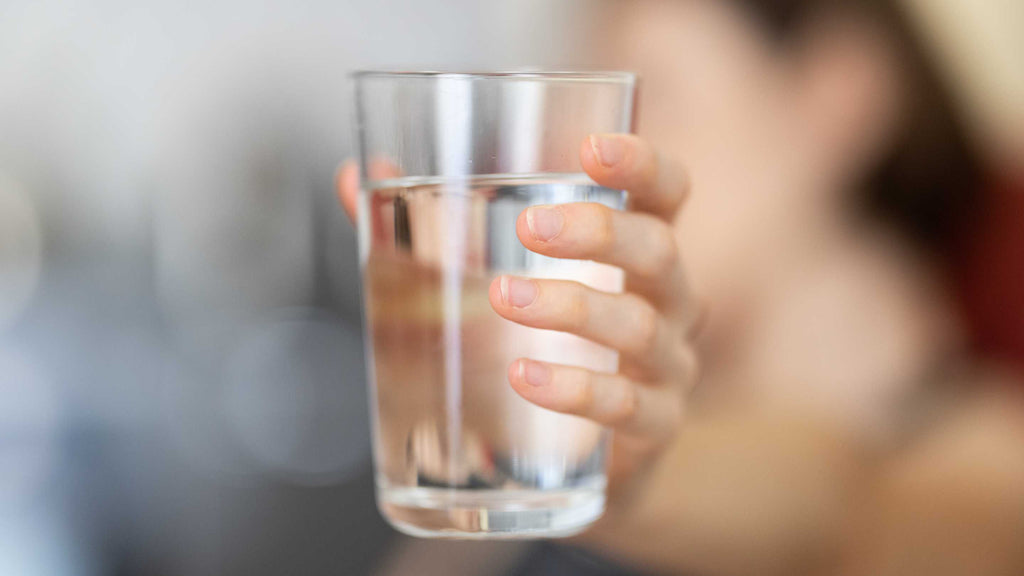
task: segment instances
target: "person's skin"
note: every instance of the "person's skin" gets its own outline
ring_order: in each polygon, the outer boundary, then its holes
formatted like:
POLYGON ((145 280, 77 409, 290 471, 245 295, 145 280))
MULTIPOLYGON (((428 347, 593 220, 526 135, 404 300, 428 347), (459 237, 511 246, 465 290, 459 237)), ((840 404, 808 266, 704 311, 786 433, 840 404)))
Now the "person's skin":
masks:
MULTIPOLYGON (((663 156, 642 139, 631 134, 595 134, 580 144, 580 166, 599 185, 629 191, 631 211, 616 211, 595 202, 531 207, 519 215, 516 228, 519 240, 530 250, 550 257, 592 260, 620 267, 626 274, 626 291, 620 295, 599 291, 576 282, 503 276, 494 279, 489 290, 490 303, 497 314, 521 325, 576 334, 620 352, 620 372, 614 375, 522 358, 508 365, 509 384, 523 398, 542 408, 589 419, 614 430, 609 492, 618 494, 623 480, 635 478, 639 469, 652 460, 676 435, 682 423, 686 394, 697 378, 697 360, 690 339, 700 317, 700 307, 691 296, 670 223, 680 209, 689 191, 688 175, 679 162, 663 156)), ((347 163, 338 176, 340 201, 352 218, 358 184, 357 167, 347 163)))
POLYGON ((851 206, 865 168, 891 144, 906 96, 892 42, 861 17, 824 16, 786 52, 774 50, 754 21, 729 2, 655 1, 621 3, 622 11, 611 11, 600 58, 611 66, 637 70, 644 79, 639 131, 666 154, 684 159, 693 176, 694 192, 676 227, 678 243, 697 291, 709 299, 711 314, 703 347, 706 377, 702 391, 729 401, 798 409, 841 424, 844 431, 862 438, 889 431, 900 419, 889 408, 908 394, 936 360, 955 352, 960 336, 948 304, 928 264, 911 252, 893 231, 854 216, 851 206))
MULTIPOLYGON (((542 283, 528 307, 509 306, 499 279, 491 288, 491 304, 499 315, 529 325, 567 329, 612 343, 628 358, 620 375, 595 377, 571 369, 550 368, 548 384, 531 387, 519 362, 510 366, 510 386, 537 405, 585 415, 617 428, 614 466, 621 490, 603 520, 581 540, 622 561, 675 574, 1017 574, 1024 504, 1024 417, 1002 388, 957 401, 909 435, 907 405, 919 406, 930 385, 948 376, 949 359, 962 358, 962 334, 932 268, 889 229, 852 217, 849 205, 862 172, 891 143, 906 96, 894 43, 870 21, 851 15, 823 15, 787 54, 775 53, 752 21, 727 2, 647 0, 613 6, 594 56, 600 66, 637 70, 644 79, 639 138, 618 136, 628 152, 614 168, 601 166, 586 141, 579 156, 584 169, 600 184, 631 190, 641 212, 617 215, 620 229, 584 207, 562 207, 563 233, 544 243, 533 237, 526 214, 518 221, 518 235, 528 248, 550 255, 596 259, 631 267, 627 295, 601 298, 628 331, 574 322, 580 291, 556 303, 566 285, 542 283), (700 340, 702 382, 683 419, 684 392, 694 384, 692 346, 686 338, 699 309, 684 280, 690 278, 710 309, 700 340), (653 261, 671 270, 672 290, 660 291, 648 279, 653 261), (956 534, 985 534, 986 549, 956 534), (610 244, 601 233, 610 229, 618 232, 610 244), (671 222, 676 245, 666 241, 671 222), (646 409, 644 399, 665 403, 646 409)), ((352 208, 358 183, 352 168, 341 174, 342 204, 352 208)), ((984 380, 968 369, 957 378, 976 384, 984 380)))

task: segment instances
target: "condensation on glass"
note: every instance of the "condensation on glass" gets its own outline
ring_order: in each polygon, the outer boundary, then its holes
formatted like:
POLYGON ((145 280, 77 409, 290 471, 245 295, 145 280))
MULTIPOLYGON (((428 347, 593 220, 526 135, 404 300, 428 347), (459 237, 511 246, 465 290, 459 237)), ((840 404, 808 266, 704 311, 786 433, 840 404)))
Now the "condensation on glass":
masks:
POLYGON ((604 291, 622 291, 622 271, 595 262, 552 259, 527 251, 515 236, 516 216, 530 205, 596 201, 618 210, 624 208, 625 193, 596 186, 579 168, 579 148, 588 134, 632 131, 635 78, 629 73, 506 73, 360 72, 355 75, 360 166, 359 241, 363 274, 378 502, 383 515, 399 530, 418 536, 481 538, 555 537, 576 533, 601 516, 604 506, 609 434, 594 423, 535 407, 516 395, 507 382, 507 367, 520 356, 610 372, 618 369, 617 353, 572 335, 523 327, 498 317, 488 303, 488 286, 500 274, 575 280, 604 291))

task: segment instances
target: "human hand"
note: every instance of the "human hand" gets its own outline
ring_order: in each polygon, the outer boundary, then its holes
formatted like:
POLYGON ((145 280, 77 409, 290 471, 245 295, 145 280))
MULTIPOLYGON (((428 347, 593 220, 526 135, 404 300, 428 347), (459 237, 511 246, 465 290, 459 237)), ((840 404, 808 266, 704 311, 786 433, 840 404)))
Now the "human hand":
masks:
MULTIPOLYGON (((623 133, 589 137, 581 144, 580 159, 585 172, 599 185, 630 192, 631 211, 617 211, 595 202, 530 207, 518 216, 516 233, 525 248, 548 257, 591 260, 619 267, 626 273, 626 292, 612 295, 571 281, 499 276, 489 287, 490 304, 499 315, 521 325, 575 334, 620 352, 620 372, 612 374, 521 358, 511 363, 507 374, 513 390, 530 402, 546 409, 587 418, 615 431, 610 474, 612 497, 621 495, 676 435, 682 422, 686 397, 697 377, 697 359, 690 341, 700 312, 691 295, 671 224, 690 189, 685 170, 677 163, 662 156, 641 138, 623 133)), ((345 210, 354 218, 358 180, 357 167, 348 165, 339 172, 338 193, 345 210)))

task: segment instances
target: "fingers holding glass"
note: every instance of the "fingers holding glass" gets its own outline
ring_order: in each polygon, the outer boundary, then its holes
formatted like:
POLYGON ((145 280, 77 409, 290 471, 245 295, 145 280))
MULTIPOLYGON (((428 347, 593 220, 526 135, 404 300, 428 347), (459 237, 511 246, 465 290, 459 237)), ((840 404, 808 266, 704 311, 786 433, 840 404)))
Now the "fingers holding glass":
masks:
POLYGON ((557 205, 533 206, 519 215, 516 228, 519 239, 527 249, 542 255, 558 258, 588 260, 609 264, 623 269, 629 279, 629 289, 647 298, 670 316, 686 304, 688 290, 674 234, 668 224, 649 214, 618 211, 596 203, 576 203, 557 205))
POLYGON ((548 363, 527 359, 518 359, 510 365, 508 377, 513 389, 525 399, 541 407, 558 412, 583 417, 622 433, 648 438, 665 439, 673 436, 683 418, 683 398, 673 386, 655 386, 640 384, 620 374, 606 374, 575 367, 548 363))
POLYGON ((490 286, 489 295, 491 305, 502 317, 525 326, 567 332, 617 350, 635 367, 638 374, 651 379, 681 374, 687 369, 687 360, 684 355, 682 338, 667 319, 643 298, 633 294, 613 294, 593 289, 577 282, 557 280, 543 280, 504 275, 494 280, 490 286))
POLYGON ((661 154, 642 138, 629 134, 601 134, 589 136, 581 145, 580 158, 584 170, 598 185, 629 192, 632 209, 655 215, 667 221, 672 221, 689 192, 690 184, 688 173, 679 162, 661 154))
POLYGON ((683 399, 698 377, 697 357, 688 340, 699 308, 691 294, 671 224, 689 192, 689 178, 680 164, 660 155, 650 145, 633 135, 609 134, 587 138, 580 152, 581 162, 588 175, 601 186, 629 191, 633 212, 618 211, 596 203, 532 206, 519 215, 516 228, 519 239, 529 251, 555 258, 596 261, 621 268, 627 276, 627 293, 609 294, 572 282, 502 276, 491 283, 491 304, 502 317, 526 326, 570 333, 618 350, 622 357, 618 375, 519 358, 509 367, 509 379, 514 390, 532 403, 554 411, 581 416, 610 427, 655 448, 674 435, 683 417, 683 399))

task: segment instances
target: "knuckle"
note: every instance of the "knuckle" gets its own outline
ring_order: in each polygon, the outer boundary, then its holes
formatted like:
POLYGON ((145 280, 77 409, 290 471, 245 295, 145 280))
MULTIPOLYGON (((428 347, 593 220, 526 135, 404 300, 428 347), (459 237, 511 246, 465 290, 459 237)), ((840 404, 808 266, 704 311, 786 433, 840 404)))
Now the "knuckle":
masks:
POLYGON ((669 225, 659 222, 655 229, 658 238, 655 244, 656 253, 664 270, 668 270, 675 266, 678 262, 680 257, 679 248, 674 231, 669 225))
POLYGON ((577 332, 582 331, 589 324, 590 308, 589 302, 585 288, 579 284, 574 284, 570 290, 568 317, 566 329, 577 332))
POLYGON ((575 414, 585 416, 590 414, 593 410, 595 402, 595 379, 594 374, 587 371, 578 372, 576 391, 569 411, 575 414))
POLYGON ((639 353, 651 350, 658 342, 660 331, 660 316, 656 310, 649 304, 638 297, 633 297, 636 303, 634 317, 634 333, 633 338, 635 351, 639 353))
POLYGON ((593 235, 588 252, 592 255, 605 254, 613 248, 616 240, 615 235, 614 218, 614 214, 612 210, 606 206, 597 203, 589 205, 589 218, 592 222, 593 235))
POLYGON ((639 394, 636 385, 631 382, 626 382, 619 384, 620 391, 617 395, 614 405, 611 407, 608 419, 608 425, 619 426, 628 424, 635 421, 639 410, 639 394))
POLYGON ((654 190, 658 183, 660 176, 660 171, 661 159, 660 154, 649 145, 638 139, 635 145, 634 160, 633 169, 636 170, 636 178, 639 186, 647 190, 654 190))
POLYGON ((651 228, 652 239, 647 257, 648 268, 645 272, 652 276, 664 275, 672 270, 677 265, 679 258, 679 248, 672 230, 669 226, 661 222, 655 222, 651 228))

